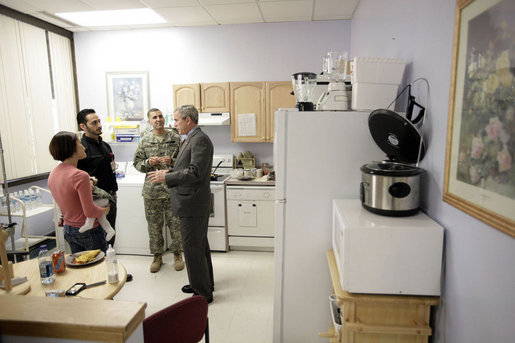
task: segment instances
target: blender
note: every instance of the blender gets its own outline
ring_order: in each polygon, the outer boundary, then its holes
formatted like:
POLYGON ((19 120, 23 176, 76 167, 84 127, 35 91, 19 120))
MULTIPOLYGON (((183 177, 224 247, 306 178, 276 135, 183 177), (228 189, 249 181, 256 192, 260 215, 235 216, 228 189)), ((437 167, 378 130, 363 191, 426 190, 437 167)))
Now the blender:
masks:
POLYGON ((322 94, 317 104, 317 110, 348 110, 350 102, 350 95, 345 84, 345 79, 347 75, 347 66, 348 56, 347 52, 328 52, 324 58, 323 62, 323 72, 329 79, 329 84, 326 92, 322 94))
POLYGON ((313 103, 317 78, 316 73, 306 72, 300 72, 292 75, 292 85, 296 99, 296 107, 301 111, 314 111, 314 105, 313 103))

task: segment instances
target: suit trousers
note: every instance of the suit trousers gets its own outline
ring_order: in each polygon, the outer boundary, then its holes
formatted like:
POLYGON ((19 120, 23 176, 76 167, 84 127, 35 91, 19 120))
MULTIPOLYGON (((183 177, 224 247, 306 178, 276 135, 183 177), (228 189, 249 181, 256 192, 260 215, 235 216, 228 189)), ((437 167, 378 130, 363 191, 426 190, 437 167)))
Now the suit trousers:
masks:
POLYGON ((185 261, 187 268, 189 282, 194 291, 207 299, 211 299, 213 295, 214 284, 213 269, 209 244, 207 238, 209 215, 201 217, 180 217, 180 224, 183 246, 185 261))

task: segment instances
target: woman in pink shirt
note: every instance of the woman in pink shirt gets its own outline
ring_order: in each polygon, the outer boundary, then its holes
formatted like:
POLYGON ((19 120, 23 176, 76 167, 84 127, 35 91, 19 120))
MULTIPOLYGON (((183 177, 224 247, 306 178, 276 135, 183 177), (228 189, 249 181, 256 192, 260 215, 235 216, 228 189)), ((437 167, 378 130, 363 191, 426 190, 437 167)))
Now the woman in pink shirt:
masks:
POLYGON ((54 135, 49 145, 49 151, 54 159, 62 162, 49 174, 48 185, 53 197, 60 208, 64 222, 64 236, 73 253, 81 251, 99 249, 105 252, 107 247, 104 230, 95 219, 94 228, 83 233, 79 233, 79 228, 83 226, 87 217, 97 218, 107 214, 110 209, 109 205, 104 208, 96 206, 93 201, 89 174, 77 168, 77 162, 87 156, 77 134, 70 132, 62 131, 54 135))

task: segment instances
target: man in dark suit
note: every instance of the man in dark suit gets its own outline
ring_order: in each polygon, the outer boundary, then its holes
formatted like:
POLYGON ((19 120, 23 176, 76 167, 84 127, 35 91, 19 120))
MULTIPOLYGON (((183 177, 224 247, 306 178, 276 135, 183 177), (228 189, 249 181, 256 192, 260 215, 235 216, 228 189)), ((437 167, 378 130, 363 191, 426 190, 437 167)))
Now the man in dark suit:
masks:
POLYGON ((209 303, 213 300, 214 283, 210 249, 207 237, 209 214, 212 208, 210 185, 210 178, 213 156, 213 146, 211 140, 198 126, 198 111, 193 105, 183 105, 174 111, 174 125, 180 134, 187 136, 182 142, 172 171, 161 170, 149 172, 147 176, 152 183, 165 182, 170 189, 172 212, 180 218, 180 224, 185 260, 190 284, 182 288, 183 292, 203 295, 209 303))

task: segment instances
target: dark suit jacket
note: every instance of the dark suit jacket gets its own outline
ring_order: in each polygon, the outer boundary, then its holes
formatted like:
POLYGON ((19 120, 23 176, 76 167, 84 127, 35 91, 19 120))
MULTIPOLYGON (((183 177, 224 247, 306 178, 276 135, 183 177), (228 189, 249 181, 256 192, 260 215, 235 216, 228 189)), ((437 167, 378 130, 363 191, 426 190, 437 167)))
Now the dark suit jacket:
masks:
POLYGON ((198 127, 185 141, 180 149, 172 171, 166 174, 166 185, 170 187, 172 211, 176 216, 183 217, 199 217, 208 215, 212 207, 212 203, 210 187, 210 179, 213 156, 213 146, 209 137, 198 127))

